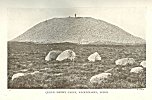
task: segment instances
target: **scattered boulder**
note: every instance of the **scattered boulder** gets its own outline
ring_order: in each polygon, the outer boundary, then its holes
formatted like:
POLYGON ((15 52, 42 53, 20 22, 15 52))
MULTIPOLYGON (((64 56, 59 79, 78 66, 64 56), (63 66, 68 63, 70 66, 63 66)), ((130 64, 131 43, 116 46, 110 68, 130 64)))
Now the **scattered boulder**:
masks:
POLYGON ((108 78, 113 74, 110 73, 102 73, 91 77, 90 82, 93 84, 99 84, 103 82, 107 82, 108 78))
POLYGON ((100 55, 96 52, 92 54, 91 54, 88 58, 89 61, 94 62, 98 60, 102 60, 101 59, 100 55))
POLYGON ((123 59, 119 59, 115 61, 116 66, 117 65, 121 65, 124 66, 130 64, 128 65, 133 65, 135 62, 136 61, 132 58, 121 58, 123 59))
POLYGON ((60 53, 56 59, 58 61, 62 61, 67 59, 74 60, 76 56, 75 52, 74 52, 71 50, 67 50, 63 51, 61 54, 60 53))
POLYGON ((146 66, 146 61, 142 61, 140 64, 141 66, 145 68, 146 66))
POLYGON ((62 51, 52 50, 54 51, 50 51, 45 58, 46 61, 49 61, 56 60, 56 59, 61 52, 62 51))
POLYGON ((143 72, 143 68, 141 67, 136 67, 132 68, 130 72, 133 73, 138 73, 143 72))

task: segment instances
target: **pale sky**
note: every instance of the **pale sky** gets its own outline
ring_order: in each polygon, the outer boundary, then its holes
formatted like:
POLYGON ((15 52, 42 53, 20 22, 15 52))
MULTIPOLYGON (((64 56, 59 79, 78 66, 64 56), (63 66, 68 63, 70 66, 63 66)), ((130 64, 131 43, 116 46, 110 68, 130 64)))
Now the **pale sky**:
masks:
MULTIPOLYGON (((89 2, 85 3, 85 6, 81 6, 83 5, 85 0, 82 0, 82 2, 79 0, 75 0, 78 2, 72 4, 72 2, 66 2, 70 0, 65 0, 65 2, 62 2, 58 0, 55 0, 50 4, 55 5, 52 7, 50 6, 51 7, 46 6, 47 8, 42 7, 36 8, 28 8, 24 7, 20 8, 9 8, 7 9, 8 27, 7 34, 8 32, 8 40, 10 40, 18 36, 26 31, 30 28, 39 23, 40 22, 56 17, 63 17, 74 16, 74 12, 75 13, 80 17, 92 17, 98 19, 100 19, 115 25, 123 29, 133 35, 136 36, 140 37, 144 39, 146 38, 146 20, 145 16, 146 12, 146 7, 138 6, 123 6, 125 7, 119 6, 100 6, 98 3, 100 2, 92 2, 89 0, 89 2), (80 4, 80 7, 76 6, 76 4, 80 4), (92 4, 94 6, 91 6, 91 2, 92 4), (54 6, 56 5, 56 7, 54 7, 54 6), (96 7, 95 5, 96 3, 96 7), (66 4, 66 8, 65 6, 66 4)), ((27 2, 25 0, 25 6, 27 2)), ((93 1, 97 1, 99 0, 95 0, 93 1)), ((32 1, 31 3, 28 5, 31 5, 32 1)), ((43 6, 44 6, 43 2, 42 5, 43 6)))

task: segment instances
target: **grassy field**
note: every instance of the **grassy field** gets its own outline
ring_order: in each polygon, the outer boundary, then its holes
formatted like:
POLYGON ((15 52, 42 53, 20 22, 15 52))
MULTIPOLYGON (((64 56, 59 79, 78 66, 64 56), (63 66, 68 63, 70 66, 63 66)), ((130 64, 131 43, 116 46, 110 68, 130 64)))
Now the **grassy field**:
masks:
POLYGON ((143 72, 137 74, 131 73, 130 72, 131 68, 139 66, 139 65, 141 61, 146 59, 146 46, 144 45, 121 46, 105 45, 96 46, 90 45, 79 45, 67 43, 57 44, 42 44, 26 43, 8 42, 8 88, 19 88, 24 89, 29 88, 56 89, 60 88, 61 89, 82 89, 84 88, 89 89, 114 88, 145 88, 146 86, 146 70, 145 68, 143 72), (76 58, 74 63, 67 60, 65 61, 60 62, 56 61, 52 61, 48 62, 44 60, 45 57, 50 50, 65 50, 67 49, 71 49, 79 56, 76 58), (99 84, 91 84, 89 79, 93 76, 103 72, 113 67, 113 70, 111 70, 112 76, 107 82, 99 84), (123 58, 125 57, 130 57, 135 59, 136 63, 137 64, 124 66, 122 69, 115 65, 115 60, 120 59, 118 58, 123 58), (98 52, 100 55, 102 59, 101 61, 93 62, 91 62, 87 61, 87 57, 94 52, 98 52), (25 76, 22 76, 13 80, 11 80, 13 75, 17 73, 31 73, 35 71, 39 71, 39 73, 33 74, 34 75, 29 74, 25 76))

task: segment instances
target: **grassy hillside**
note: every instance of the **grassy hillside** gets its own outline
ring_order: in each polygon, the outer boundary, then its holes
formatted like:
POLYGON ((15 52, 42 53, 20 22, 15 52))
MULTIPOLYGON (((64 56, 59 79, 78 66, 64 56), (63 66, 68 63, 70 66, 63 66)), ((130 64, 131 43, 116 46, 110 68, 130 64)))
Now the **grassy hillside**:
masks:
POLYGON ((117 26, 113 25, 102 20, 95 19, 90 17, 76 17, 78 18, 70 17, 66 18, 55 18, 44 21, 34 26, 21 35, 11 41, 28 42, 49 43, 71 42, 74 43, 90 43, 94 42, 94 43, 98 41, 102 42, 117 43, 145 43, 145 40, 142 39, 138 37, 136 37, 130 34, 117 26))

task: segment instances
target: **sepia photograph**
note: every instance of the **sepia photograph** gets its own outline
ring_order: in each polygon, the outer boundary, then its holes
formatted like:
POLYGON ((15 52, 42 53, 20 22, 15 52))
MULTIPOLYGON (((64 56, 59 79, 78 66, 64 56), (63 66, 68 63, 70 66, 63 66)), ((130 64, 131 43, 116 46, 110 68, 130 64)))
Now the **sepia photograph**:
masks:
POLYGON ((54 9, 44 8, 33 8, 35 9, 27 8, 15 8, 7 9, 8 13, 7 15, 8 19, 8 43, 7 41, 8 49, 8 88, 11 89, 123 89, 142 88, 146 88, 146 49, 145 26, 146 22, 145 15, 145 8, 123 7, 107 7, 103 8, 58 8, 54 9))
POLYGON ((152 69, 151 65, 152 53, 152 2, 149 0, 77 0, 0 0, 0 56, 1 54, 0 63, 0 100, 40 100, 62 100, 105 100, 151 100, 152 91, 152 69))

